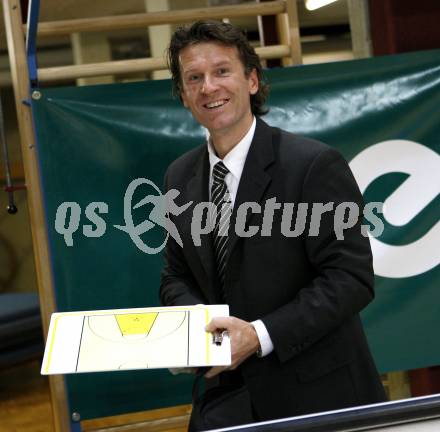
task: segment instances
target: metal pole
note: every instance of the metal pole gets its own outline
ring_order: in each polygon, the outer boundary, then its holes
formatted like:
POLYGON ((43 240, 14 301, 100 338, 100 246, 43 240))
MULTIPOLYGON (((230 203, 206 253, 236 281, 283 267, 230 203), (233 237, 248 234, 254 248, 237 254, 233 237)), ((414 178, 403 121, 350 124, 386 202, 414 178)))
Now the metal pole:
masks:
POLYGON ((6 183, 5 190, 8 194, 8 203, 7 210, 9 214, 15 214, 18 210, 14 202, 14 197, 13 193, 14 189, 12 182, 9 160, 8 148, 7 145, 6 138, 4 121, 2 105, 1 98, 0 94, 0 137, 2 150, 4 161, 5 173, 5 177, 6 183))
POLYGON ((29 78, 31 89, 38 86, 38 72, 37 67, 36 46, 36 42, 38 25, 40 4, 40 0, 29 0, 27 20, 26 48, 28 64, 29 78))

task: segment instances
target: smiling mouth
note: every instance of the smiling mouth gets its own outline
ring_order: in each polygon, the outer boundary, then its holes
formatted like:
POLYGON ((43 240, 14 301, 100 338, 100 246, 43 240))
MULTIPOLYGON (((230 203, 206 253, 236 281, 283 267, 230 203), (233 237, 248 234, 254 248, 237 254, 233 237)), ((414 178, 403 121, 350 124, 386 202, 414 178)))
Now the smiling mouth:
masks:
POLYGON ((228 101, 229 103, 229 99, 222 99, 220 100, 215 101, 202 105, 206 108, 211 110, 224 106, 228 101))

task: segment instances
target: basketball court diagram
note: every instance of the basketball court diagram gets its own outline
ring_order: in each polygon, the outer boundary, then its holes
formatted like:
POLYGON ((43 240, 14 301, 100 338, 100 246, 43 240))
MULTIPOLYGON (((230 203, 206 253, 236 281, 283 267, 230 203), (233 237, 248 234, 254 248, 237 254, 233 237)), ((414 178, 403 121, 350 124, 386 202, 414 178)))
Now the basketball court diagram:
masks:
POLYGON ((189 328, 188 323, 190 315, 190 311, 177 311, 175 312, 154 312, 138 314, 99 315, 84 317, 80 347, 76 372, 95 370, 98 364, 100 370, 105 369, 111 370, 120 369, 139 369, 157 367, 163 365, 163 358, 167 356, 172 364, 177 360, 180 364, 188 366, 189 362, 189 328), (116 345, 120 348, 115 350, 116 345))
POLYGON ((228 316, 228 309, 226 305, 203 306, 173 307, 61 313, 56 313, 52 315, 42 368, 42 374, 61 373, 72 373, 142 369, 202 366, 209 365, 230 364, 230 347, 228 339, 222 348, 212 343, 212 336, 203 329, 213 316, 228 316))

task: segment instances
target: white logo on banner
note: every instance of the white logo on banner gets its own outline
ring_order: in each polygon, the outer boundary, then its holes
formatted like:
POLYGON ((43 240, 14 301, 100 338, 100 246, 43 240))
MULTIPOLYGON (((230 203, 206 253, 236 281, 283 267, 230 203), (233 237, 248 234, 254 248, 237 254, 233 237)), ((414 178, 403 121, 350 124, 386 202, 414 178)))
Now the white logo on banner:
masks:
MULTIPOLYGON (((374 180, 385 174, 396 172, 406 173, 410 176, 384 201, 383 210, 384 218, 391 224, 398 226, 403 226, 407 224, 422 211, 440 192, 440 156, 434 151, 418 143, 405 140, 391 140, 381 142, 369 147, 360 153, 351 161, 350 165, 362 193, 374 180)), ((402 278, 414 276, 428 271, 440 263, 440 222, 438 221, 423 237, 407 245, 397 246, 384 243, 370 235, 370 240, 373 253, 374 270, 376 275, 392 278, 402 278)))

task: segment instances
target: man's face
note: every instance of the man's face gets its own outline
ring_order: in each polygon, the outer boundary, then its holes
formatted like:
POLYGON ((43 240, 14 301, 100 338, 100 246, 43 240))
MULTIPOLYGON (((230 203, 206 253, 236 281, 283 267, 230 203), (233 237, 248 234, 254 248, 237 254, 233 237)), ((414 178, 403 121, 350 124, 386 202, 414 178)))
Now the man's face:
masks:
POLYGON ((190 110, 195 119, 209 130, 212 136, 218 133, 241 132, 245 133, 250 124, 252 117, 250 102, 250 96, 258 91, 258 79, 255 69, 246 77, 243 64, 240 60, 237 48, 223 45, 218 43, 200 43, 184 48, 179 55, 182 80, 182 90, 181 95, 184 105, 190 110))

